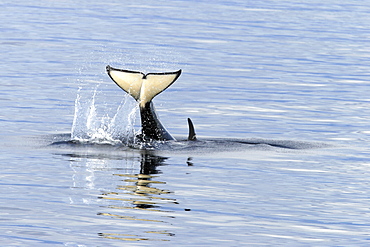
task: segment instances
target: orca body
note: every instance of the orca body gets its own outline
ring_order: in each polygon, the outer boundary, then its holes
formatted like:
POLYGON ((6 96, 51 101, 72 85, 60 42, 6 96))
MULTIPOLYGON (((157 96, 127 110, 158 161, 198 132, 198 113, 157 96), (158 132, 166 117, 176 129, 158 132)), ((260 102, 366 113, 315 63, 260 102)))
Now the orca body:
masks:
MULTIPOLYGON (((136 100, 139 104, 142 128, 142 133, 138 136, 141 141, 150 141, 154 140, 161 141, 176 140, 165 128, 159 120, 155 111, 152 99, 157 95, 162 92, 175 82, 181 74, 181 69, 175 72, 159 73, 151 73, 145 74, 141 72, 112 68, 108 65, 106 69, 109 76, 117 85, 136 100)), ((193 124, 192 124, 190 119, 188 119, 189 127, 189 135, 188 140, 196 140, 193 124)))

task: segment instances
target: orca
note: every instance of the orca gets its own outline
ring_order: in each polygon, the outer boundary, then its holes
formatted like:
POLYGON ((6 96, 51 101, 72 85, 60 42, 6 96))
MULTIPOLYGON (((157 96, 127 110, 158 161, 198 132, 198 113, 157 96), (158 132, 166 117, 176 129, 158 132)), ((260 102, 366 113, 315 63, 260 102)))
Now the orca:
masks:
MULTIPOLYGON (((136 100, 139 105, 142 129, 141 134, 137 136, 141 141, 177 141, 166 129, 159 120, 152 101, 153 98, 173 84, 179 77, 182 71, 180 70, 174 72, 156 73, 151 73, 145 74, 141 72, 114 68, 108 65, 107 64, 106 70, 110 78, 122 89, 136 100)), ((196 140, 196 136, 193 124, 190 118, 188 118, 189 131, 188 140, 194 141, 196 140)))

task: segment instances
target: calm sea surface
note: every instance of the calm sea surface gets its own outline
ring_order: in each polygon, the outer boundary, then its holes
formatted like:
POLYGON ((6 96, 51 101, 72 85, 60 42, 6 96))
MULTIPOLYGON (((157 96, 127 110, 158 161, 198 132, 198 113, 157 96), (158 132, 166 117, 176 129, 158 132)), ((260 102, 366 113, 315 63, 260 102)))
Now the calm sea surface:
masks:
POLYGON ((370 3, 363 1, 292 1, 149 1, 50 1, 4 1, 0 2, 0 194, 0 241, 3 246, 364 246, 370 245, 370 93, 370 3), (192 118, 201 144, 178 143, 164 149, 145 151, 112 144, 111 139, 124 135, 131 135, 140 128, 135 102, 111 81, 104 70, 107 64, 119 68, 150 72, 164 72, 182 69, 184 73, 171 87, 153 100, 162 122, 173 135, 183 138, 187 135, 187 117, 192 118), (230 140, 235 138, 270 143, 288 143, 293 149, 264 144, 233 146, 230 140), (86 135, 101 144, 75 145, 55 141, 70 140, 71 134, 76 137, 86 135), (212 142, 213 138, 220 138, 218 143, 212 142))

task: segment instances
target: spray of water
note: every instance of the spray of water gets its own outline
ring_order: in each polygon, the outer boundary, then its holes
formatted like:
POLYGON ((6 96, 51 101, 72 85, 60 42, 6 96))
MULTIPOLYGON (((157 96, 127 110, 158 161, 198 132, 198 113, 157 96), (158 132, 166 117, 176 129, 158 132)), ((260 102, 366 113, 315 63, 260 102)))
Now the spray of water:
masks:
POLYGON ((119 108, 112 109, 103 104, 97 104, 96 100, 99 89, 99 84, 94 90, 90 97, 83 96, 82 89, 81 87, 79 88, 75 102, 75 111, 71 134, 72 140, 87 143, 112 144, 113 145, 128 145, 133 142, 135 135, 135 130, 134 125, 136 117, 137 108, 135 104, 125 95, 118 107, 119 108), (105 111, 114 112, 113 116, 111 116, 107 113, 103 114, 99 114, 99 107, 105 111))

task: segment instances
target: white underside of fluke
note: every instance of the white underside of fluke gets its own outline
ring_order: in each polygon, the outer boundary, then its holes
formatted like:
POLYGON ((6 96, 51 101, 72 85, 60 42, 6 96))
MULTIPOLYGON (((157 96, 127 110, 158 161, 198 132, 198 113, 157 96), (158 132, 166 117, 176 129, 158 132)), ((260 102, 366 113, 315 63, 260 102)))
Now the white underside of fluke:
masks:
POLYGON ((107 71, 112 80, 121 88, 129 94, 139 102, 140 107, 144 107, 146 103, 150 102, 154 97, 163 91, 176 81, 176 79, 181 75, 181 70, 175 72, 161 73, 150 73, 146 75, 140 72, 124 70, 120 70, 107 66, 107 71))

